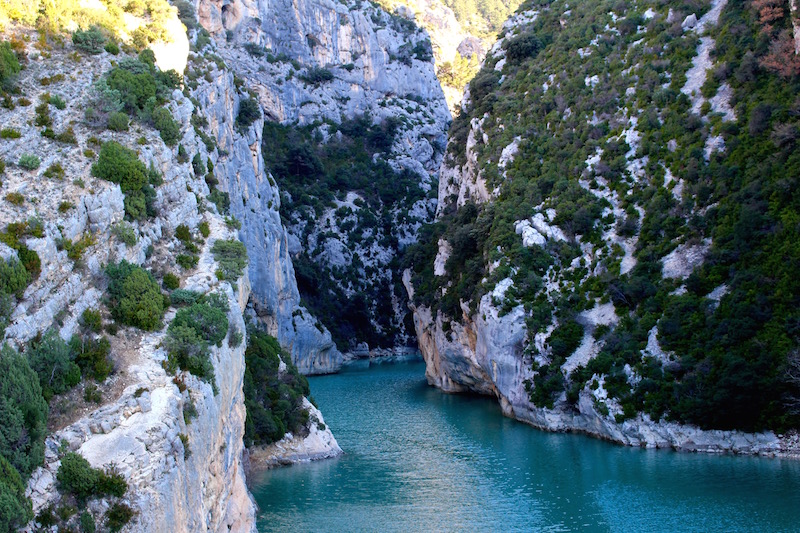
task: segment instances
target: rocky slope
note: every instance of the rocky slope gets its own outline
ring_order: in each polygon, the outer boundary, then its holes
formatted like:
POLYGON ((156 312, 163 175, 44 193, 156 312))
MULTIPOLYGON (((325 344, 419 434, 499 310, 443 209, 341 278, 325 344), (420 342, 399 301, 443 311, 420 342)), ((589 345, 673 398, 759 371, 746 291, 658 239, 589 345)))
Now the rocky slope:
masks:
MULTIPOLYGON (((236 2, 232 3, 199 2, 199 21, 217 40, 217 53, 257 95, 269 122, 265 127, 262 149, 283 196, 263 195, 253 216, 280 210, 289 234, 288 246, 279 252, 291 255, 301 282, 300 293, 315 318, 295 306, 296 294, 285 293, 278 301, 267 301, 275 292, 266 283, 263 296, 256 288, 257 313, 275 314, 274 327, 285 346, 291 346, 297 366, 308 372, 314 366, 303 363, 291 341, 285 341, 293 321, 308 333, 297 336, 299 346, 306 350, 304 337, 316 328, 330 327, 341 350, 352 350, 360 343, 389 348, 409 342, 402 291, 396 291, 397 273, 390 265, 402 248, 414 241, 418 227, 433 217, 436 180, 450 115, 434 71, 429 37, 407 19, 389 14, 374 5, 311 0, 299 3, 236 2), (336 184, 322 183, 324 170, 337 166, 336 184), (329 157, 347 152, 335 165, 329 157), (360 157, 359 168, 350 163, 360 157)), ((233 211, 248 216, 253 209, 247 197, 247 209, 237 206, 236 194, 231 194, 233 211)))
POLYGON ((280 196, 277 186, 265 170, 261 150, 262 119, 258 119, 243 133, 236 132, 235 119, 243 96, 235 86, 232 71, 214 64, 208 74, 199 75, 207 63, 201 61, 190 66, 189 77, 198 77, 197 86, 192 93, 199 103, 199 115, 207 121, 210 135, 217 141, 219 150, 223 155, 213 163, 220 186, 230 195, 230 213, 242 223, 240 237, 247 247, 249 256, 257 259, 250 262, 249 273, 253 285, 252 304, 258 318, 292 355, 295 365, 305 374, 336 372, 341 365, 342 357, 325 329, 319 329, 315 320, 306 312, 302 311, 285 230, 279 217, 280 196))
MULTIPOLYGON (((158 94, 170 120, 155 121, 162 134, 150 127, 151 117, 112 127, 104 102, 120 96, 98 82, 118 65, 150 77, 146 64, 101 48, 89 54, 61 41, 34 43, 32 30, 9 23, 2 37, 12 40, 24 68, 4 89, 3 130, 0 158, 3 162, 2 256, 4 265, 23 261, 33 274, 29 286, 10 299, 3 291, 3 313, 5 341, 25 350, 45 331, 54 327, 63 340, 85 331, 84 312, 98 310, 104 319, 109 314, 105 266, 123 259, 152 271, 167 288, 170 275, 187 294, 219 294, 229 310, 225 340, 209 348, 213 384, 186 371, 175 371, 167 352, 167 327, 151 333, 108 325, 113 374, 95 384, 87 380, 51 401, 44 465, 34 471, 26 491, 38 516, 51 516, 54 508, 66 504, 55 478, 65 452, 76 451, 98 469, 113 466, 129 486, 122 500, 92 499, 86 512, 99 521, 121 503, 134 511, 130 530, 204 530, 251 531, 254 527, 254 506, 247 491, 242 463, 245 413, 242 385, 245 368, 245 310, 249 304, 256 318, 289 349, 305 374, 336 371, 342 360, 326 331, 306 313, 298 312, 299 298, 285 234, 277 211, 280 200, 275 183, 266 173, 260 151, 263 120, 258 117, 242 127, 239 113, 248 94, 210 45, 198 46, 191 31, 193 53, 183 26, 172 14, 166 25, 174 30, 168 42, 153 45, 158 65, 186 68, 184 89, 158 94), (92 176, 100 148, 111 141, 135 148, 139 161, 149 168, 152 197, 146 197, 147 213, 132 217, 134 190, 92 176), (249 270, 231 281, 212 249, 217 241, 238 239, 245 243, 251 259, 249 270)), ((315 449, 301 457, 292 449, 280 463, 328 457, 342 453, 318 411, 310 405, 308 436, 295 438, 296 446, 315 449)), ((177 311, 172 307, 160 324, 169 325, 177 311)))
MULTIPOLYGON (((24 124, 33 111, 32 107, 3 110, 3 127, 19 127, 26 135, 12 141, 3 141, 2 157, 14 162, 24 153, 38 156, 42 163, 38 170, 28 171, 19 167, 7 168, 2 185, 6 193, 17 192, 27 199, 20 207, 3 208, 4 224, 37 217, 44 229, 42 235, 25 241, 41 258, 41 274, 28 288, 13 313, 4 340, 21 344, 54 325, 65 339, 75 332, 83 310, 103 306, 104 265, 123 259, 163 272, 174 269, 173 254, 179 251, 173 236, 179 223, 195 228, 201 221, 210 225, 209 237, 198 255, 198 265, 182 275, 182 288, 205 293, 220 291, 229 302, 231 331, 244 331, 243 311, 251 289, 247 274, 232 285, 215 277, 216 262, 210 250, 214 240, 236 238, 219 214, 203 206, 209 195, 208 185, 185 164, 176 164, 175 148, 167 147, 152 128, 136 126, 127 133, 98 132, 85 126, 83 111, 92 105, 89 86, 111 67, 111 54, 84 59, 68 55, 69 49, 40 55, 28 48, 29 63, 18 82, 26 97, 37 101, 45 89, 39 80, 44 77, 53 78, 47 89, 70 103, 61 111, 54 107, 53 128, 57 130, 71 126, 76 139, 71 144, 48 140, 24 124), (121 186, 90 177, 94 154, 82 148, 112 138, 127 145, 140 136, 140 158, 163 176, 163 184, 156 188, 155 217, 132 224, 136 243, 123 243, 113 230, 125 216, 121 186), (60 243, 77 240, 87 234, 94 239, 77 262, 60 243), (63 162, 62 175, 55 178, 42 174, 55 163, 63 162)), ((61 410, 68 423, 47 438, 45 464, 35 472, 28 486, 35 513, 59 498, 54 477, 65 449, 79 452, 97 467, 114 463, 130 486, 126 499, 137 513, 133 530, 173 530, 178 523, 186 532, 200 529, 250 531, 254 523, 254 507, 245 486, 241 462, 245 413, 242 394, 244 344, 211 349, 217 389, 186 372, 181 374, 180 385, 165 369, 164 330, 145 334, 128 329, 112 339, 112 355, 117 372, 98 388, 110 402, 98 408, 53 402, 52 409, 61 410), (196 418, 189 424, 183 413, 190 403, 196 408, 196 418)), ((186 149, 204 151, 204 145, 189 123, 195 106, 179 91, 174 91, 168 106, 181 128, 180 145, 186 149)), ((105 509, 101 500, 92 510, 100 516, 105 509)), ((174 311, 164 318, 168 324, 174 311)))
POLYGON ((637 3, 621 11, 610 3, 524 5, 510 20, 466 93, 462 114, 451 129, 447 159, 440 174, 438 222, 428 230, 428 240, 411 254, 404 281, 413 302, 414 320, 430 383, 450 392, 471 391, 497 396, 506 414, 549 431, 579 431, 624 444, 698 451, 797 455, 796 374, 798 337, 788 325, 797 292, 772 292, 773 283, 794 287, 790 273, 767 259, 793 239, 793 229, 774 221, 799 208, 790 197, 768 208, 760 199, 773 181, 792 182, 794 120, 781 112, 792 107, 797 75, 780 66, 798 64, 794 51, 783 53, 780 44, 792 28, 788 9, 766 30, 757 6, 728 5, 723 1, 686 6, 637 3), (773 42, 772 48, 753 49, 754 40, 731 40, 731 31, 773 42), (768 165, 757 172, 739 170, 766 157, 768 165), (722 184, 736 179, 738 193, 722 184))

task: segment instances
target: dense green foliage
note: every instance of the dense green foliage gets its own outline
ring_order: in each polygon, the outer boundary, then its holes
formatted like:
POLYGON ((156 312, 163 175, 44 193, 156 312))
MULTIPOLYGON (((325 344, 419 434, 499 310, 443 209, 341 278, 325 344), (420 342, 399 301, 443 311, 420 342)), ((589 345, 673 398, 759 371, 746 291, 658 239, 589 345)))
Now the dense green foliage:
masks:
POLYGON ((0 88, 8 87, 19 72, 21 68, 17 57, 12 48, 10 43, 6 42, 0 42, 0 88))
POLYGON ((125 196, 124 203, 126 215, 130 218, 136 220, 155 215, 155 210, 153 203, 156 194, 150 183, 152 175, 138 158, 136 152, 123 146, 115 141, 108 141, 102 145, 97 162, 92 165, 92 175, 119 184, 125 196))
POLYGON ((444 0, 444 4, 452 9, 459 22, 478 35, 487 36, 499 31, 502 25, 514 11, 521 2, 518 0, 444 0))
POLYGON ((212 252, 219 265, 222 279, 230 281, 234 281, 241 277, 248 262, 247 250, 243 243, 234 239, 229 240, 219 240, 215 241, 212 247, 212 252))
POLYGON ((161 327, 161 321, 164 311, 164 301, 157 282, 149 272, 124 260, 119 263, 110 265, 105 269, 110 281, 108 290, 111 306, 112 316, 121 323, 137 327, 144 330, 154 330, 161 327))
POLYGON ((209 357, 209 345, 221 346, 222 341, 227 335, 229 323, 227 315, 229 309, 226 297, 220 293, 205 295, 183 290, 175 290, 172 295, 174 304, 189 304, 178 311, 168 328, 164 344, 168 354, 170 370, 174 371, 179 368, 215 385, 214 370, 209 357))
POLYGON ((181 131, 180 126, 173 118, 169 110, 163 107, 154 110, 152 114, 153 125, 159 132, 162 139, 167 146, 175 146, 180 138, 181 131))
POLYGON ((314 125, 301 128, 265 122, 262 149, 266 164, 285 195, 281 202, 281 214, 286 226, 300 226, 301 242, 306 242, 313 230, 319 231, 322 240, 314 251, 308 246, 293 260, 299 291, 307 308, 327 326, 338 346, 345 349, 352 338, 368 342, 370 346, 393 346, 400 326, 394 322, 390 298, 396 279, 378 274, 377 268, 364 265, 370 248, 382 247, 394 256, 399 250, 397 223, 417 220, 409 213, 414 203, 426 197, 418 175, 408 170, 396 172, 384 159, 404 125, 399 119, 392 118, 374 124, 370 116, 363 115, 339 124, 325 123, 331 137, 324 143, 314 125), (326 238, 341 238, 350 250, 360 247, 365 255, 354 254, 351 261, 342 267, 330 268, 319 257, 326 238), (345 206, 335 209, 334 216, 335 226, 321 232, 316 220, 346 197, 348 192, 356 193, 355 209, 345 206))
POLYGON ((261 118, 261 111, 257 100, 247 97, 249 98, 242 98, 239 104, 239 107, 236 119, 236 125, 238 129, 245 130, 257 120, 261 118))
POLYGON ((0 348, 0 454, 26 479, 34 469, 41 464, 44 458, 44 444, 48 407, 42 395, 37 374, 31 368, 26 358, 7 345, 0 348))
POLYGON ((56 1, 34 0, 5 0, 0 6, 0 30, 10 21, 38 27, 44 38, 75 27, 98 28, 111 35, 130 34, 134 47, 142 49, 152 42, 167 38, 166 23, 171 16, 173 9, 166 0, 141 0, 126 2, 107 0, 88 4, 77 0, 60 0, 56 1), (126 15, 135 17, 141 20, 139 27, 130 32, 126 15))
POLYGON ((25 222, 10 223, 4 232, 0 232, 0 241, 17 251, 18 259, 0 259, 0 334, 4 331, 8 324, 17 298, 21 298, 29 284, 40 275, 41 267, 41 262, 37 253, 26 246, 21 239, 28 236, 41 237, 43 233, 43 229, 40 219, 32 218, 25 222))
POLYGON ((44 398, 49 401, 54 394, 62 394, 79 383, 81 378, 81 368, 74 362, 75 356, 70 347, 58 334, 55 330, 49 329, 42 337, 31 342, 26 352, 32 368, 38 375, 44 398))
POLYGON ((244 439, 247 446, 268 444, 280 440, 288 430, 297 435, 308 421, 308 411, 303 408, 303 397, 309 394, 308 382, 297 370, 290 358, 283 353, 277 339, 265 333, 250 329, 248 333, 248 342, 245 354, 246 366, 243 389, 245 397, 246 414, 245 434, 244 439), (282 359, 286 364, 286 371, 282 373, 278 371, 282 359))
POLYGON ((19 473, 13 465, 4 457, 0 454, 0 531, 7 532, 13 532, 25 525, 33 516, 30 500, 25 497, 25 486, 19 473))
POLYGON ((105 471, 93 468, 86 459, 76 452, 69 452, 61 459, 61 463, 56 476, 60 490, 76 497, 79 502, 83 502, 90 498, 106 496, 123 497, 127 489, 127 484, 120 474, 112 470, 105 471))
POLYGON ((100 54, 103 50, 106 39, 99 28, 94 26, 86 30, 76 30, 72 36, 72 41, 76 48, 88 54, 95 55, 100 54))
POLYGON ((13 260, 7 261, 0 258, 0 292, 9 295, 14 295, 20 298, 31 279, 30 275, 23 264, 17 260, 13 260))
POLYGON ((500 311, 523 305, 530 337, 556 324, 541 355, 530 343, 525 350, 534 361, 535 378, 528 384, 534 404, 551 408, 563 392, 569 405, 596 376, 604 376, 605 388, 619 406, 618 421, 645 412, 655 419, 665 418, 720 429, 784 429, 799 425, 800 380, 791 378, 800 341, 797 310, 800 300, 800 281, 794 273, 800 261, 797 130, 796 99, 800 86, 792 55, 776 57, 776 36, 792 30, 789 17, 778 17, 769 28, 762 27, 757 11, 741 3, 728 3, 711 35, 716 39, 715 65, 701 91, 705 98, 714 97, 723 84, 731 88, 732 121, 707 102, 693 113, 691 97, 681 92, 698 43, 697 36, 680 28, 684 13, 702 14, 707 7, 698 3, 624 4, 600 1, 573 5, 555 1, 542 10, 539 2, 528 2, 522 9, 539 9, 538 19, 504 36, 505 64, 496 71, 497 57, 490 57, 470 85, 470 102, 451 127, 450 164, 460 167, 466 160, 465 146, 472 120, 483 118, 483 133, 490 141, 475 146, 486 189, 499 191, 491 204, 456 206, 450 198, 437 224, 423 230, 425 243, 408 254, 419 302, 441 311, 447 319, 461 319, 460 299, 476 310, 479 299, 506 276, 514 280, 500 311), (583 335, 574 325, 579 313, 610 300, 621 321, 611 329, 595 332, 601 353, 586 365, 566 374, 560 367, 583 335), (514 223, 553 208, 553 223, 566 233, 567 241, 523 248, 514 223), (677 248, 702 244, 707 238, 711 244, 705 262, 685 280, 662 277, 662 258, 677 248), (654 326, 663 349, 675 354, 667 366, 642 353, 654 326), (434 276, 432 266, 440 237, 454 247, 443 276, 434 276), (521 140, 516 158, 503 169, 498 165, 501 151, 518 135, 521 140), (636 265, 622 274, 623 245, 629 245, 636 265), (725 141, 721 152, 708 148, 715 136, 725 141), (545 277, 560 283, 559 290, 546 290, 545 277), (615 237, 639 237, 630 245, 615 237), (717 301, 709 296, 716 288, 723 295, 717 301), (680 14, 667 23, 669 9, 680 14), (657 16, 643 17, 649 7, 657 16))

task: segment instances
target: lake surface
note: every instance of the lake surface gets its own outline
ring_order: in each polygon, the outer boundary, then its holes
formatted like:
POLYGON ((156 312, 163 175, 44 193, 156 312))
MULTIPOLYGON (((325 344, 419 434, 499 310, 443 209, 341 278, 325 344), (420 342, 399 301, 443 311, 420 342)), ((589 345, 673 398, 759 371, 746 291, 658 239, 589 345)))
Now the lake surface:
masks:
POLYGON ((627 448, 578 435, 546 433, 503 417, 494 399, 445 394, 426 385, 421 361, 347 368, 337 375, 310 378, 312 394, 346 454, 336 459, 271 470, 250 481, 258 506, 258 531, 621 531, 628 532, 725 531, 800 531, 800 461, 726 456, 712 456, 627 448))

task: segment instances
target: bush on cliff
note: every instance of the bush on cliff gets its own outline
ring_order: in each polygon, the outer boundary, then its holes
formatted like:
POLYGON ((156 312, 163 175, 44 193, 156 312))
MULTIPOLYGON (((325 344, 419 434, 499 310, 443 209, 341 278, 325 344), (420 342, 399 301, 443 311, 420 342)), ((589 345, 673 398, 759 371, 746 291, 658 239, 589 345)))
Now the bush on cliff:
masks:
POLYGON ((229 322, 227 316, 229 309, 225 295, 214 293, 207 295, 202 295, 188 291, 176 290, 172 296, 180 296, 180 302, 190 305, 179 310, 169 326, 164 343, 168 356, 168 365, 173 372, 179 368, 211 383, 216 389, 214 369, 209 357, 209 348, 211 344, 220 346, 228 331, 229 322))
POLYGON ((40 340, 34 339, 29 345, 27 353, 31 366, 38 375, 44 398, 49 401, 53 395, 64 393, 79 383, 81 378, 81 370, 74 360, 74 354, 70 347, 58 334, 55 330, 49 329, 40 340))
POLYGON ((248 332, 248 344, 245 352, 246 366, 243 389, 246 409, 245 442, 247 446, 268 444, 280 440, 288 430, 296 434, 306 425, 308 418, 308 411, 303 408, 303 397, 309 394, 308 382, 297 370, 287 355, 283 355, 277 339, 263 332, 252 330, 248 332), (279 369, 281 358, 286 364, 286 372, 280 374, 279 369))
POLYGON ((91 173, 96 177, 119 184, 122 191, 125 195, 124 203, 126 215, 132 219, 142 219, 148 216, 153 216, 155 212, 152 204, 155 192, 150 184, 151 176, 144 164, 138 158, 136 152, 123 146, 115 141, 110 141, 103 144, 97 162, 92 166, 91 173))
POLYGON ((110 265, 105 270, 110 279, 108 291, 111 301, 112 316, 117 320, 125 324, 149 331, 157 329, 161 326, 161 321, 164 311, 164 301, 157 282, 149 272, 124 260, 119 263, 110 265))
POLYGON ((38 376, 30 366, 26 358, 7 345, 3 345, 0 352, 0 454, 26 479, 34 469, 41 464, 44 458, 44 444, 48 407, 43 397, 38 376))
POLYGON ((33 518, 31 502, 25 495, 25 485, 18 471, 6 458, 0 455, 0 531, 16 531, 33 518))
POLYGON ((212 252, 219 265, 222 278, 229 281, 234 281, 242 275, 248 261, 247 251, 245 245, 241 242, 232 238, 231 240, 217 240, 212 247, 212 252))

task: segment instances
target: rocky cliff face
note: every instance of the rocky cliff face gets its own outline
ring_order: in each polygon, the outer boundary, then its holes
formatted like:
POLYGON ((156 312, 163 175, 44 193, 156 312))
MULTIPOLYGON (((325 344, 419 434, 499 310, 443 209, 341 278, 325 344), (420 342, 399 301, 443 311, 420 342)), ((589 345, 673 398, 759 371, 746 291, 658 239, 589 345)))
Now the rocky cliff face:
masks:
POLYGON ((215 161, 215 171, 222 187, 230 196, 230 211, 242 224, 240 237, 247 247, 250 260, 249 273, 253 290, 251 297, 255 313, 266 326, 269 333, 276 337, 292 356, 295 364, 303 374, 335 373, 341 365, 342 357, 326 330, 318 327, 308 313, 302 311, 285 229, 279 217, 280 196, 274 181, 265 170, 261 150, 262 120, 258 120, 241 135, 235 128, 235 120, 242 96, 234 85, 234 76, 229 70, 214 70, 211 82, 203 79, 192 94, 200 103, 199 112, 208 122, 210 130, 224 155, 215 161))
MULTIPOLYGON (((110 67, 110 54, 82 61, 77 74, 65 52, 53 52, 47 58, 30 54, 30 63, 18 82, 30 99, 39 99, 41 77, 63 77, 48 88, 70 104, 54 113, 53 127, 60 129, 72 124, 76 142, 69 144, 47 140, 36 130, 25 126, 29 109, 3 111, 4 128, 19 127, 26 135, 1 147, 4 160, 15 161, 24 153, 38 155, 43 164, 33 173, 18 167, 7 169, 3 187, 28 199, 19 209, 3 209, 3 224, 36 218, 44 228, 40 236, 24 240, 40 257, 42 271, 14 311, 4 340, 20 344, 54 325, 65 339, 75 331, 82 311, 102 306, 104 265, 124 259, 160 271, 173 270, 177 243, 171 238, 180 223, 195 228, 201 221, 209 224, 209 236, 200 250, 198 266, 182 276, 182 287, 202 293, 220 292, 229 303, 231 331, 244 332, 243 312, 251 290, 247 274, 233 285, 215 277, 216 262, 210 250, 214 240, 237 238, 218 213, 203 207, 210 192, 201 176, 196 176, 188 162, 176 164, 176 148, 167 147, 153 129, 136 127, 135 132, 113 134, 116 140, 134 145, 132 136, 141 137, 139 157, 164 177, 153 202, 157 217, 133 223, 136 244, 121 243, 113 229, 124 217, 123 195, 119 186, 91 177, 92 157, 79 154, 89 137, 97 135, 106 141, 112 134, 85 128, 82 111, 91 105, 91 84, 110 67), (91 234, 94 240, 77 263, 60 244, 91 234), (61 162, 64 176, 57 179, 41 174, 61 162)), ((150 531, 251 531, 254 527, 254 507, 246 488, 241 463, 245 413, 242 392, 245 345, 222 344, 211 353, 217 389, 186 372, 176 379, 165 371, 164 330, 145 334, 128 329, 112 339, 112 356, 117 373, 99 389, 111 401, 98 408, 69 409, 68 403, 53 402, 53 409, 68 409, 59 420, 68 421, 47 439, 45 465, 34 472, 28 488, 36 512, 59 498, 54 477, 64 450, 77 451, 98 468, 114 463, 130 486, 126 497, 137 514, 131 530, 150 531), (196 418, 183 416, 190 403, 196 408, 196 418)), ((188 151, 209 154, 189 122, 196 107, 179 91, 173 92, 168 107, 181 128, 180 144, 188 151)), ((103 501, 94 501, 92 511, 100 516, 105 509, 103 501)), ((231 154, 230 165, 239 166, 238 154, 231 154)), ((245 163, 252 161, 248 150, 245 163)), ((167 324, 173 311, 164 318, 167 324)))
MULTIPOLYGON (((744 56, 754 57, 722 37, 742 13, 721 0, 690 14, 675 6, 638 5, 616 13, 601 2, 579 6, 553 5, 542 11, 525 6, 510 20, 465 94, 463 113, 451 130, 448 155, 440 173, 438 227, 404 276, 429 383, 450 392, 470 391, 497 396, 506 415, 551 431, 578 431, 628 445, 697 451, 797 455, 797 440, 776 417, 763 432, 770 411, 761 398, 769 394, 781 417, 793 417, 791 398, 797 395, 796 383, 784 378, 782 369, 794 359, 782 349, 773 352, 772 384, 749 397, 749 365, 758 365, 752 351, 735 356, 720 332, 710 334, 703 328, 731 328, 730 313, 744 301, 730 293, 734 276, 708 277, 718 264, 732 265, 729 227, 714 217, 744 199, 718 189, 707 197, 698 183, 718 183, 705 168, 727 168, 727 158, 743 161, 736 134, 753 108, 745 96, 752 83, 744 56), (676 46, 694 58, 669 71, 666 64, 676 46), (593 38, 576 37, 597 16, 604 20, 593 38), (665 63, 657 75, 647 72, 651 54, 665 63), (698 383, 715 391, 715 399, 698 399, 698 383), (726 384, 735 381, 747 400, 731 397, 726 384), (736 358, 743 366, 733 371, 724 358, 736 358), (725 49, 725 55, 710 59, 715 47, 725 49), (709 221, 704 229, 684 220, 709 221), (666 47, 664 34, 676 40, 666 47)), ((765 61, 759 75, 776 83, 781 70, 765 61)), ((785 157, 782 147, 766 142, 776 160, 785 157)), ((763 289, 764 302, 775 297, 763 289)))
MULTIPOLYGON (((307 350, 324 360, 329 349, 313 336, 315 329, 334 327, 341 350, 352 349, 361 341, 388 347, 405 344, 409 336, 404 323, 405 307, 394 293, 395 273, 390 265, 400 249, 415 240, 418 227, 432 218, 435 204, 432 198, 450 116, 432 64, 431 46, 427 34, 403 17, 391 15, 374 5, 311 0, 302 2, 200 2, 198 12, 202 25, 217 38, 217 52, 256 94, 268 120, 282 123, 281 130, 270 125, 270 133, 262 140, 258 131, 250 147, 258 152, 255 142, 270 143, 266 156, 277 170, 286 150, 307 150, 292 158, 291 169, 315 163, 311 152, 352 150, 351 139, 367 132, 367 154, 362 162, 383 173, 398 173, 397 179, 387 178, 387 185, 344 183, 365 173, 362 167, 343 171, 336 189, 329 184, 300 186, 301 179, 318 180, 328 162, 322 157, 322 168, 304 178, 276 175, 283 197, 261 195, 261 211, 277 214, 279 207, 289 234, 288 244, 272 256, 292 258, 300 267, 305 282, 310 271, 317 281, 301 285, 301 295, 309 301, 316 319, 297 307, 293 287, 280 291, 255 292, 258 314, 264 314, 280 340, 292 348, 297 366, 305 371, 325 370, 325 364, 304 362, 297 354, 307 350), (335 321, 354 312, 365 315, 356 319, 366 326, 341 326, 335 321), (301 136, 305 140, 278 146, 272 138, 288 134, 301 136), (378 338, 364 338, 358 327, 378 332, 378 338), (288 340, 294 327, 305 331, 288 340), (359 295, 367 295, 363 303, 353 303, 359 295), (381 301, 389 302, 387 310, 375 304, 381 301), (321 294, 309 294, 309 286, 321 294), (321 197, 333 192, 335 199, 321 197), (324 309, 332 304, 336 311, 324 309)), ((252 210, 249 197, 245 215, 252 210)))

